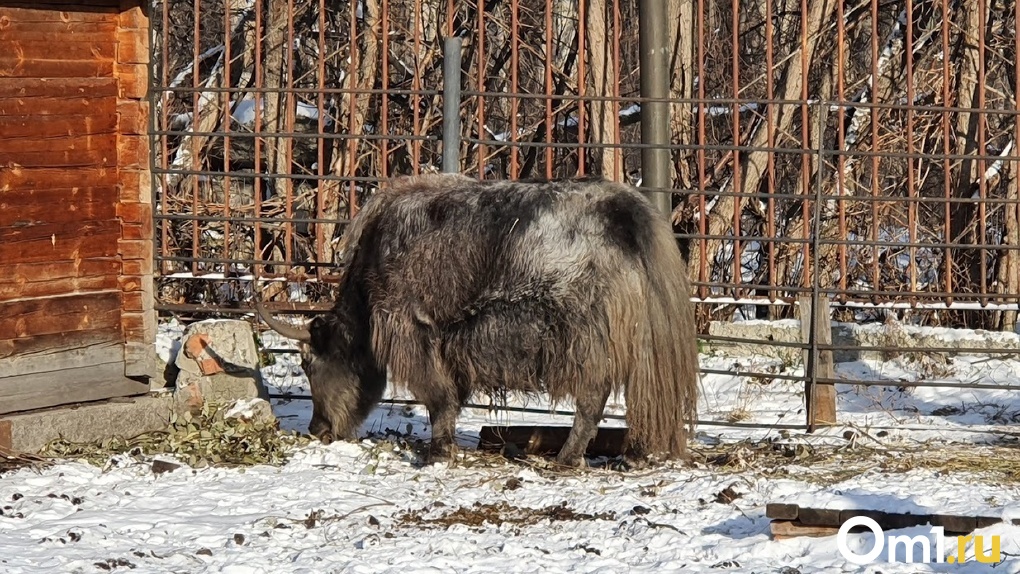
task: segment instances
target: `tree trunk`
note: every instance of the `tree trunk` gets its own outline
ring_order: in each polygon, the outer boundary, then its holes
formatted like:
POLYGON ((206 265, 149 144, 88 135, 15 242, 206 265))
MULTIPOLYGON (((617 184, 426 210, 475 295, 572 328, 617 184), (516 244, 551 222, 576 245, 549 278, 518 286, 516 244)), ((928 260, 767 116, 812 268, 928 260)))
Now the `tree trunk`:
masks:
MULTIPOLYGON (((954 154, 971 155, 984 152, 978 149, 978 124, 981 120, 981 115, 967 110, 977 107, 979 90, 984 89, 979 83, 979 64, 980 52, 979 37, 982 18, 977 2, 961 2, 959 6, 959 38, 954 60, 956 75, 955 100, 954 106, 962 109, 956 113, 953 128, 954 154)), ((981 251, 963 247, 953 250, 946 270, 955 282, 954 291, 975 292, 981 289, 981 251)), ((955 203, 952 208, 950 242, 964 244, 984 243, 984 239, 978 233, 975 204, 955 203)), ((953 189, 956 197, 972 197, 977 191, 978 168, 975 160, 969 158, 960 161, 959 168, 953 175, 953 189)))
MULTIPOLYGON (((366 90, 375 86, 379 60, 380 18, 379 0, 363 0, 364 34, 363 48, 359 52, 357 38, 351 43, 355 52, 350 59, 351 67, 342 82, 342 87, 366 90)), ((345 92, 341 97, 339 117, 335 128, 353 135, 363 133, 370 97, 345 92)), ((323 218, 333 221, 340 218, 340 205, 347 204, 350 216, 355 213, 356 190, 343 187, 337 180, 321 183, 320 191, 323 195, 323 218), (340 199, 347 188, 347 202, 340 199)), ((353 177, 357 175, 362 156, 357 149, 357 139, 334 139, 330 172, 337 176, 353 177)), ((323 261, 336 263, 333 238, 338 224, 322 224, 323 241, 323 261)))
MULTIPOLYGON (((611 37, 610 29, 607 24, 608 8, 606 0, 591 0, 587 12, 588 56, 590 75, 588 79, 591 95, 596 98, 612 97, 617 80, 617 73, 611 51, 608 47, 608 42, 611 37)), ((603 176, 614 181, 623 181, 623 168, 619 150, 615 145, 618 141, 617 124, 618 102, 601 100, 592 102, 594 110, 589 138, 591 142, 607 145, 601 149, 601 172, 603 176)))
MULTIPOLYGON (((266 91, 264 106, 265 110, 263 130, 273 133, 286 133, 286 117, 287 95, 281 91, 285 85, 285 65, 289 47, 287 43, 288 4, 287 0, 270 0, 266 37, 264 42, 265 56, 264 74, 266 91)), ((287 159, 286 140, 280 136, 266 137, 267 146, 268 174, 288 175, 290 171, 287 159)), ((274 189, 277 195, 283 196, 287 178, 274 178, 274 189)))

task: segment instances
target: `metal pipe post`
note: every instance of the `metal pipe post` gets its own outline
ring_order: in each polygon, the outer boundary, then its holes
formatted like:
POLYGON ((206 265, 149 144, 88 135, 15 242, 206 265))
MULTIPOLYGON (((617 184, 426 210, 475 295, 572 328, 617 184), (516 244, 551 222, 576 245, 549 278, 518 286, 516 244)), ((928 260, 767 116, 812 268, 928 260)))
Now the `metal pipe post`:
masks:
MULTIPOLYGON (((640 59, 640 94, 642 98, 653 98, 661 101, 642 101, 641 106, 641 142, 653 146, 641 148, 642 186, 657 190, 668 190, 672 186, 670 168, 670 105, 665 99, 669 97, 670 87, 668 17, 667 3, 662 0, 640 0, 639 15, 640 59)), ((648 191, 647 195, 654 205, 668 217, 671 212, 671 194, 657 191, 648 191)))
POLYGON ((460 142, 461 66, 461 56, 462 38, 455 36, 446 38, 444 45, 443 77, 443 86, 442 155, 442 172, 447 173, 458 173, 460 169, 459 160, 460 142))

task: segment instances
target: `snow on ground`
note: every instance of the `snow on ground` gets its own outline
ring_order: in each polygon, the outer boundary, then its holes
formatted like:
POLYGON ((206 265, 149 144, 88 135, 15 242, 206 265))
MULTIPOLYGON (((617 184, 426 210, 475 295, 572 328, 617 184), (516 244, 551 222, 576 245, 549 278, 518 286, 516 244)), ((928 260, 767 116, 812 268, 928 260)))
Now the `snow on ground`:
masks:
MULTIPOLYGON (((383 573, 438 572, 745 572, 795 574, 838 572, 1020 572, 1020 527, 1004 522, 976 531, 986 539, 999 535, 1002 564, 974 562, 972 547, 964 564, 908 564, 902 546, 891 563, 885 555, 871 566, 857 566, 841 556, 835 536, 772 541, 764 511, 768 502, 789 501, 832 507, 861 504, 892 511, 958 512, 1010 518, 1020 516, 1020 480, 1002 483, 975 475, 916 469, 894 474, 869 469, 833 484, 811 481, 811 469, 790 466, 790 478, 776 478, 752 468, 736 471, 699 466, 668 465, 627 472, 598 468, 560 473, 538 465, 470 455, 457 466, 420 466, 414 454, 379 436, 428 439, 427 417, 421 406, 381 405, 365 424, 362 443, 309 444, 282 467, 180 469, 155 476, 149 464, 118 456, 105 469, 69 462, 40 470, 24 469, 0 476, 0 573, 69 572, 383 573)), ((710 374, 703 378, 702 418, 709 422, 756 423, 761 429, 702 425, 696 439, 703 444, 752 439, 828 442, 850 448, 842 433, 849 428, 872 445, 925 445, 964 449, 1016 429, 1020 402, 1011 392, 989 389, 838 387, 840 418, 847 425, 812 438, 768 426, 802 422, 802 384, 775 378, 710 374)), ((957 356, 936 379, 1020 384, 1020 362, 957 356)), ((569 424, 570 418, 535 412, 493 414, 484 409, 466 409, 458 423, 459 440, 466 450, 473 448, 484 424, 569 424)), ((909 381, 925 375, 925 369, 909 360, 839 364, 839 373, 846 378, 909 381)), ((307 395, 308 389, 294 354, 282 354, 262 370, 274 394, 307 395)), ((801 367, 762 357, 701 356, 703 368, 796 375, 801 367)), ((274 399, 274 410, 285 428, 304 431, 311 413, 309 400, 274 399)), ((156 350, 166 359, 175 351, 181 325, 163 323, 156 350)), ((851 547, 862 553, 874 542, 871 534, 850 535, 851 547)), ((929 536, 927 526, 885 533, 929 536)), ((274 347, 288 346, 267 333, 263 342, 274 347)), ((525 406, 548 410, 546 402, 533 399, 525 406)), ((612 403, 608 412, 623 414, 622 404, 612 403)))

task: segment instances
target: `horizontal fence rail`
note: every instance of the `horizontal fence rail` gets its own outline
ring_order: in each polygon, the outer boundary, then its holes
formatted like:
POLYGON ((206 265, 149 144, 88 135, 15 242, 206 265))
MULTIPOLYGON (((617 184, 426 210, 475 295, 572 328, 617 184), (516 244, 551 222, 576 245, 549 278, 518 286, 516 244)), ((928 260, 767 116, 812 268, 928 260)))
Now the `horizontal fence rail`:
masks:
MULTIPOLYGON (((309 312, 328 307, 337 276, 335 245, 366 198, 388 177, 452 169, 483 179, 555 178, 597 174, 666 197, 679 242, 688 256, 700 330, 709 346, 748 345, 765 351, 780 342, 756 336, 721 336, 713 325, 801 317, 809 300, 813 320, 825 301, 834 323, 883 323, 1015 333, 1020 304, 1020 206, 1017 181, 1020 101, 1019 39, 1016 1, 949 1, 665 0, 669 57, 664 68, 646 72, 669 77, 667 98, 642 93, 640 0, 157 0, 153 6, 153 126, 159 310, 192 316, 246 313, 255 294, 275 309, 309 312), (669 145, 642 139, 642 107, 666 104, 669 145), (668 151, 668 186, 643 172, 642 153, 650 148, 668 151), (445 48, 459 44, 459 63, 446 61, 445 48), (444 85, 456 71, 460 86, 444 85)), ((804 372, 786 379, 807 384, 807 394, 836 380, 817 370, 828 354, 853 351, 860 343, 825 342, 813 326, 792 352, 805 352, 804 372)), ((925 345, 909 345, 910 352, 1006 354, 1009 350, 925 345)), ((905 350, 908 343, 863 346, 880 355, 905 350)))

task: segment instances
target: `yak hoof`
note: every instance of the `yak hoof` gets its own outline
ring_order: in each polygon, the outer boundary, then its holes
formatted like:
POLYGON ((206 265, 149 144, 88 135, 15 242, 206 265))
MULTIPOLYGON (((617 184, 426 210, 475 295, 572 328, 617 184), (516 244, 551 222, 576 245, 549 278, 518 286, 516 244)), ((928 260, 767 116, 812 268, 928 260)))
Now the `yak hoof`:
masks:
POLYGON ((318 435, 318 438, 323 445, 329 445, 334 441, 334 437, 332 433, 327 431, 322 433, 318 435))

